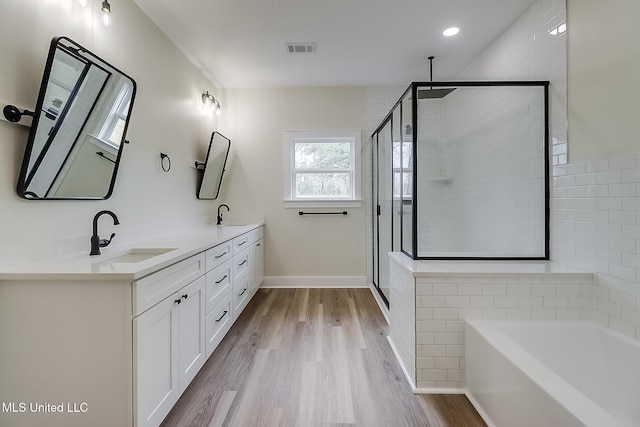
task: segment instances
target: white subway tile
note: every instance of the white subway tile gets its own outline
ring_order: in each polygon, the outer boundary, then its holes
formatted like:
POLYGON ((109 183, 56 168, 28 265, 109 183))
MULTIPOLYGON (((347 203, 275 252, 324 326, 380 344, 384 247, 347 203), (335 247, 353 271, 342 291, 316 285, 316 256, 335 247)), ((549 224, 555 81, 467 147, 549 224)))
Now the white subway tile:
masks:
POLYGON ((457 295, 457 286, 458 285, 449 283, 447 284, 434 284, 433 287, 433 294, 436 295, 444 296, 457 295))
POLYGON ((532 296, 555 296, 556 294, 556 286, 553 284, 547 284, 541 283, 543 284, 537 284, 533 286, 532 287, 532 296))
MULTIPOLYGON (((464 357, 464 345, 446 345, 446 356, 449 357, 455 357, 460 358, 464 357)), ((465 365, 461 365, 462 368, 465 365)))
POLYGON ((458 317, 457 309, 455 308, 434 308, 433 311, 433 316, 434 320, 456 320, 458 317))
POLYGON ((473 308, 485 308, 494 307, 494 297, 492 296, 470 296, 470 307, 473 308))
MULTIPOLYGON (((416 360, 416 368, 420 370, 430 370, 434 368, 435 362, 435 358, 433 357, 417 357, 416 360)), ((424 378, 424 371, 423 373, 423 380, 424 378)), ((426 371, 429 372, 431 371, 426 371)))
POLYGON ((597 173, 597 184, 618 184, 622 182, 622 178, 621 171, 617 170, 613 171, 602 171, 597 173))
POLYGON ((577 321, 581 320, 581 309, 556 309, 556 320, 561 321, 577 321))
POLYGON ((425 345, 421 347, 421 356, 426 357, 447 357, 447 351, 445 345, 425 345))
POLYGON ((485 283, 487 284, 482 284, 482 295, 486 296, 495 295, 506 295, 506 284, 504 283, 485 283))
POLYGON ((420 306, 424 308, 429 307, 446 307, 445 301, 445 297, 443 296, 423 296, 421 297, 420 298, 420 306))
POLYGON ((454 370, 460 370, 460 359, 458 358, 437 357, 435 360, 435 369, 454 370))
POLYGON ((451 344, 456 345, 460 345, 464 343, 463 334, 457 333, 435 333, 435 344, 444 344, 446 345, 451 344))
POLYGON ((457 318, 461 320, 447 320, 446 323, 446 332, 451 333, 464 333, 464 320, 460 319, 460 317, 457 318))
POLYGON ((532 320, 541 321, 549 321, 556 320, 556 310, 547 308, 533 308, 532 311, 532 320))
POLYGON ((532 319, 532 314, 530 308, 511 308, 507 310, 507 320, 512 321, 527 321, 532 319))
POLYGON ((617 318, 621 318, 622 309, 620 305, 612 303, 608 301, 602 300, 598 300, 597 307, 598 311, 602 312, 606 314, 617 318))
POLYGON ((421 322, 421 332, 433 332, 437 333, 446 331, 446 322, 442 320, 426 320, 421 322))
POLYGON ((468 296, 446 296, 445 299, 445 303, 446 307, 450 307, 463 308, 469 307, 470 301, 470 297, 468 296))
POLYGON ((543 305, 544 308, 550 308, 561 309, 568 308, 568 301, 566 296, 546 296, 542 298, 544 298, 543 305))
POLYGON ((482 320, 507 320, 507 312, 505 308, 482 308, 482 320))

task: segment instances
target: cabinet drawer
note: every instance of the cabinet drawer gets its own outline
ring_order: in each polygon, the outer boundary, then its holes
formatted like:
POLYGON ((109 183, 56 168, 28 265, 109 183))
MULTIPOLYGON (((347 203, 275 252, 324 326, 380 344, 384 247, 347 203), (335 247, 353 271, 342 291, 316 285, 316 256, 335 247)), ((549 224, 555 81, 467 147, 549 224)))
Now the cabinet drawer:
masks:
POLYGON ((205 321, 206 325, 205 331, 206 335, 206 357, 208 358, 224 337, 226 333, 230 328, 233 322, 232 321, 231 305, 232 297, 229 292, 212 310, 206 317, 205 321))
POLYGON ((216 246, 209 249, 205 252, 206 258, 206 271, 209 271, 218 266, 227 260, 231 258, 232 254, 232 241, 229 241, 216 246))
POLYGON ((143 278, 133 282, 133 310, 134 316, 138 315, 197 278, 203 275, 205 271, 205 257, 204 253, 200 253, 143 278))
POLYGON ((225 293, 229 293, 231 289, 232 266, 231 259, 216 268, 206 273, 206 313, 208 313, 218 304, 225 293))
POLYGON ((234 283, 241 276, 248 272, 250 263, 249 258, 249 251, 248 249, 239 253, 232 258, 232 275, 234 283))
POLYGON ((245 233, 240 236, 233 239, 233 253, 234 255, 245 249, 249 247, 250 243, 249 237, 249 233, 245 233))
POLYGON ((254 243, 263 238, 263 227, 259 227, 247 233, 249 241, 250 244, 254 243))
POLYGON ((249 299, 249 295, 251 294, 249 283, 249 274, 242 276, 242 278, 234 282, 232 294, 233 300, 233 308, 234 320, 239 316, 249 299))

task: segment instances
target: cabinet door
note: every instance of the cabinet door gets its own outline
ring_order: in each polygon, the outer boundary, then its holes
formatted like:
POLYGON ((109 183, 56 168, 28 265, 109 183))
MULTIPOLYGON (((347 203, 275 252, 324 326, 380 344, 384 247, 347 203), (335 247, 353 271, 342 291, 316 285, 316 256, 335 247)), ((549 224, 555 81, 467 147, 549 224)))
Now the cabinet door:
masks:
POLYGON ((179 344, 178 357, 180 381, 180 394, 185 389, 203 365, 206 358, 205 335, 205 277, 202 276, 178 292, 178 297, 182 300, 179 305, 178 322, 178 338, 179 344))
POLYGON ((133 320, 134 336, 135 383, 134 402, 134 415, 137 427, 152 426, 158 426, 169 412, 177 400, 180 394, 179 383, 179 372, 174 362, 178 356, 178 348, 176 340, 178 327, 178 314, 179 300, 177 296, 167 298, 133 320))
POLYGON ((262 238, 256 242, 252 244, 250 254, 250 264, 251 286, 251 290, 254 291, 260 286, 264 278, 264 260, 263 243, 262 238))

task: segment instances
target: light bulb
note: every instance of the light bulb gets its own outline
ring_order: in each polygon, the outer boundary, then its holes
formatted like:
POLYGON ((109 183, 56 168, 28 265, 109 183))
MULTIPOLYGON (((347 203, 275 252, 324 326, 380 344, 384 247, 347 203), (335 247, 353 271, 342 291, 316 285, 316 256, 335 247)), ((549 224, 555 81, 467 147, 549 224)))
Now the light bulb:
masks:
POLYGON ((453 36, 459 33, 459 28, 455 27, 450 27, 452 28, 447 28, 443 33, 444 36, 449 37, 453 36))
POLYGON ((221 111, 221 108, 219 103, 218 102, 216 106, 215 113, 218 117, 219 116, 221 111))
POLYGON ((106 0, 102 2, 102 6, 101 9, 103 13, 102 20, 103 20, 103 24, 107 27, 111 25, 111 12, 110 5, 107 0, 106 0))

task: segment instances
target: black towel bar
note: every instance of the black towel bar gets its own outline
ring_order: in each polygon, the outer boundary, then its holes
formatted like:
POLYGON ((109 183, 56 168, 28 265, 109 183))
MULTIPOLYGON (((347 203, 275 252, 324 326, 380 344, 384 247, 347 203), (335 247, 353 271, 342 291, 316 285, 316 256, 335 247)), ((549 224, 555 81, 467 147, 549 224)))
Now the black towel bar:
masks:
POLYGON ((347 211, 335 212, 306 212, 300 211, 297 213, 301 216, 306 215, 341 215, 345 216, 349 213, 347 211))

